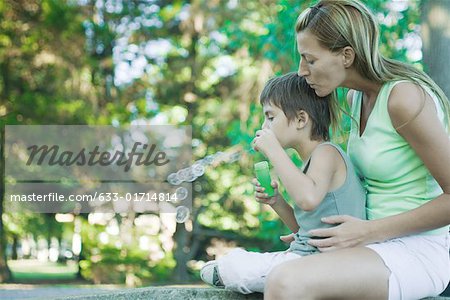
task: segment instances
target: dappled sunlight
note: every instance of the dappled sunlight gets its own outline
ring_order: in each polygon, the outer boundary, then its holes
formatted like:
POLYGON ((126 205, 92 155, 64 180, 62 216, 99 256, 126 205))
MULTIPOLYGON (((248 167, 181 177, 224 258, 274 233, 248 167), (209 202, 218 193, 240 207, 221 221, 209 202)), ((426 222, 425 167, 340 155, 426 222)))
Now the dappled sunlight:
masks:
MULTIPOLYGON (((123 201, 93 204, 94 209, 111 208, 105 212, 81 210, 81 205, 64 206, 58 211, 39 213, 37 206, 24 205, 31 210, 13 211, 4 197, 1 233, 6 243, 0 247, 0 280, 7 280, 5 258, 15 284, 0 286, 0 290, 22 291, 37 289, 37 284, 72 284, 78 288, 95 286, 98 291, 128 287, 200 282, 199 271, 206 262, 221 257, 236 246, 257 251, 286 248, 278 236, 290 232, 272 209, 257 202, 253 185, 254 163, 267 158, 252 149, 251 142, 264 121, 259 95, 268 77, 297 69, 299 56, 295 48, 294 24, 300 11, 310 5, 311 1, 181 1, 67 0, 55 1, 20 0, 0 2, 0 120, 3 129, 6 125, 59 125, 57 133, 72 129, 67 141, 80 147, 87 139, 81 125, 105 127, 115 132, 107 139, 102 133, 90 138, 105 149, 103 164, 119 151, 131 164, 138 162, 128 148, 139 144, 141 151, 157 138, 142 129, 147 128, 159 133, 164 159, 178 164, 154 167, 142 164, 119 179, 113 176, 122 165, 107 166, 104 177, 96 177, 77 168, 88 161, 88 157, 73 169, 54 168, 46 173, 34 165, 14 176, 5 171, 6 190, 28 180, 40 188, 50 182, 68 189, 82 182, 81 194, 102 188, 123 190, 121 183, 134 184, 123 201), (152 196, 141 202, 136 197, 138 189, 152 196)), ((418 1, 370 1, 371 8, 382 25, 380 50, 383 54, 424 68, 422 48, 433 49, 422 37, 438 26, 448 38, 450 30, 444 24, 449 19, 445 11, 431 11, 434 17, 427 22, 421 22, 418 1)), ((27 162, 30 153, 25 145, 31 138, 4 148, 6 159, 11 164, 14 152, 17 157, 17 164, 27 162)), ((345 144, 350 122, 348 117, 342 124, 344 129, 339 141, 345 144)), ((50 140, 51 133, 48 128, 38 141, 50 140)), ((345 90, 339 92, 339 103, 345 103, 345 90)), ((61 159, 59 166, 69 167, 69 159, 61 159)), ((56 291, 47 290, 43 295, 58 296, 56 291)), ((0 293, 0 298, 12 296, 0 293)), ((49 208, 58 207, 55 201, 49 208)))

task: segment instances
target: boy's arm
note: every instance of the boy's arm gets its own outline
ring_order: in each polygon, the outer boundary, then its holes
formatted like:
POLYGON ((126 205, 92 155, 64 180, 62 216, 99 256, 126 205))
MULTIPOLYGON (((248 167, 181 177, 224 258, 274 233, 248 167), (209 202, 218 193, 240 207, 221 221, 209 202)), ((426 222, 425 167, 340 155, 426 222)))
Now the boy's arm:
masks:
POLYGON ((342 158, 339 152, 331 145, 324 145, 318 147, 314 152, 314 156, 311 160, 311 164, 306 175, 299 170, 290 159, 281 146, 274 146, 272 150, 266 153, 280 179, 291 197, 300 208, 306 211, 314 210, 321 202, 331 187, 333 177, 336 171, 339 160, 342 158))
POLYGON ((271 206, 278 215, 285 225, 294 233, 298 232, 299 228, 299 226, 296 220, 293 209, 285 200, 280 194, 278 196, 279 198, 277 202, 271 206))
POLYGON ((255 194, 256 200, 260 203, 266 204, 272 207, 281 219, 286 226, 293 232, 298 232, 299 226, 295 218, 294 212, 291 206, 287 203, 283 197, 278 191, 278 187, 279 185, 277 181, 272 181, 271 184, 274 190, 274 196, 270 197, 266 194, 264 189, 255 177, 252 182, 255 187, 255 194))

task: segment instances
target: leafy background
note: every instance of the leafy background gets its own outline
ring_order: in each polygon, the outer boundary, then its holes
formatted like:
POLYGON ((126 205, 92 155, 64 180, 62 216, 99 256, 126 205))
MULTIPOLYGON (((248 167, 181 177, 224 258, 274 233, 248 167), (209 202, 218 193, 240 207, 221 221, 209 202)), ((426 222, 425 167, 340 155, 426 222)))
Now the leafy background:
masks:
MULTIPOLYGON (((103 125, 158 124, 191 125, 193 129, 193 160, 239 145, 246 148, 263 120, 258 96, 266 80, 274 75, 296 70, 299 58, 295 48, 294 24, 299 12, 311 5, 311 1, 269 0, 230 1, 206 0, 181 1, 135 0, 0 0, 0 126, 16 124, 80 124, 103 125)), ((194 184, 194 208, 190 220, 183 224, 176 224, 173 219, 150 214, 75 215, 66 222, 58 221, 56 214, 3 213, 2 252, 12 266, 16 260, 30 261, 49 252, 51 248, 58 249, 60 263, 75 262, 77 277, 97 283, 118 283, 136 286, 161 282, 188 282, 198 280, 198 270, 204 262, 219 256, 231 247, 240 246, 256 251, 284 250, 287 246, 280 242, 279 235, 289 232, 271 210, 255 202, 251 183, 253 162, 262 159, 256 154, 245 153, 239 161, 210 168, 194 184), (80 234, 82 245, 80 257, 63 256, 71 247, 75 233, 80 234), (23 247, 35 243, 35 251, 24 252, 23 247)), ((381 25, 381 51, 387 56, 412 63, 422 69, 422 45, 420 37, 420 1, 405 1, 370 0, 365 2, 374 12, 381 25)), ((5 262, 2 262, 2 279, 9 277, 5 262)), ((349 120, 343 119, 344 136, 349 120)))

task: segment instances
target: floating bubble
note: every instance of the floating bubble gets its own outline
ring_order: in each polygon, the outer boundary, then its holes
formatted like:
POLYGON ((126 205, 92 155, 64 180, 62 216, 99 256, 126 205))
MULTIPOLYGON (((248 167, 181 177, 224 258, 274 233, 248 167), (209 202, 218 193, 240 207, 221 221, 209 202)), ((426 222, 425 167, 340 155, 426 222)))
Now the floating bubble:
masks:
POLYGON ((201 159, 197 160, 194 164, 208 165, 207 164, 207 163, 204 159, 201 159))
POLYGON ((226 158, 226 156, 224 152, 219 151, 219 152, 216 153, 212 155, 213 157, 213 162, 217 163, 216 164, 220 163, 224 161, 224 158, 226 158))
POLYGON ((182 201, 186 199, 189 193, 187 189, 184 187, 180 187, 175 190, 177 201, 182 201))
POLYGON ((179 223, 183 223, 187 221, 189 217, 190 213, 188 208, 185 206, 178 206, 176 209, 176 222, 179 223))
POLYGON ((181 169, 176 173, 178 177, 181 181, 187 181, 187 179, 191 176, 189 175, 193 172, 191 172, 191 168, 190 167, 182 169, 181 169))
POLYGON ((186 179, 187 182, 192 182, 194 181, 199 177, 195 176, 195 174, 191 173, 190 173, 188 177, 186 179))
POLYGON ((197 179, 198 176, 195 175, 192 167, 188 167, 188 168, 183 169, 176 173, 180 173, 181 176, 183 176, 182 180, 188 182, 192 182, 197 179))
POLYGON ((207 156, 194 162, 192 166, 185 168, 179 170, 175 173, 170 174, 168 178, 168 182, 173 185, 178 185, 184 182, 191 182, 195 181, 198 177, 203 176, 208 165, 212 165, 215 161, 218 165, 218 163, 225 162, 235 162, 241 158, 241 152, 236 152, 229 155, 221 151, 219 151, 214 154, 207 155, 207 156))
POLYGON ((229 163, 231 163, 235 162, 239 160, 241 156, 241 153, 240 152, 236 152, 234 153, 231 155, 230 155, 229 159, 229 163))
POLYGON ((201 184, 197 182, 197 183, 194 184, 194 190, 197 192, 201 192, 202 190, 202 186, 201 184))
POLYGON ((212 163, 215 159, 214 155, 209 155, 204 158, 204 159, 207 164, 212 164, 212 163))
POLYGON ((192 172, 195 176, 199 177, 203 175, 204 175, 205 169, 204 165, 203 165, 199 163, 194 163, 192 166, 192 172))
POLYGON ((194 165, 199 164, 203 166, 204 166, 208 165, 207 161, 204 159, 201 159, 197 160, 194 164, 194 165))
POLYGON ((182 183, 182 182, 179 178, 177 174, 178 173, 172 173, 168 175, 167 180, 169 184, 174 185, 178 185, 182 183))

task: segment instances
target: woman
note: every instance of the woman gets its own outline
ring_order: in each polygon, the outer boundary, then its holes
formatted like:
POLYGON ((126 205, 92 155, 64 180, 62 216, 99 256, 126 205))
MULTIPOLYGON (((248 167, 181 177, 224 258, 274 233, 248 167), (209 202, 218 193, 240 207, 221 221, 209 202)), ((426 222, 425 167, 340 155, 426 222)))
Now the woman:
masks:
POLYGON ((374 17, 364 5, 355 0, 323 0, 302 13, 298 18, 296 26, 298 50, 301 56, 299 75, 304 76, 319 97, 333 92, 338 87, 350 88, 347 98, 351 107, 353 120, 348 145, 348 153, 363 178, 367 188, 367 221, 347 216, 330 216, 322 222, 339 225, 332 228, 311 230, 310 234, 318 238, 309 242, 321 250, 321 254, 292 260, 277 267, 269 274, 265 291, 265 299, 416 299, 440 294, 450 281, 450 270, 448 225, 450 221, 450 172, 449 103, 442 91, 427 75, 411 66, 382 57, 378 50, 379 30, 374 17))

